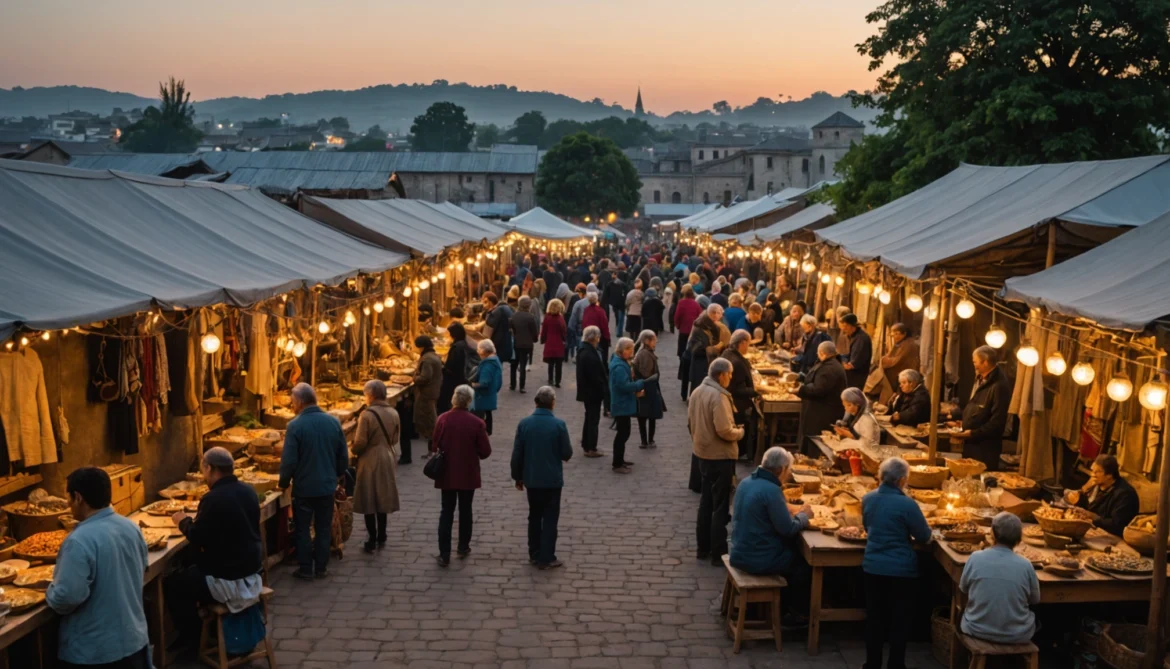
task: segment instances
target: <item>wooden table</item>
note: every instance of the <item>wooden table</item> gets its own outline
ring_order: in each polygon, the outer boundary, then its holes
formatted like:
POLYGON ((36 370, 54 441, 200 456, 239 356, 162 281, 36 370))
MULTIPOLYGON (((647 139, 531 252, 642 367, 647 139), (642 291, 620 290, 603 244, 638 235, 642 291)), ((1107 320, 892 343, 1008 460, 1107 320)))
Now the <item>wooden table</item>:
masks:
MULTIPOLYGON (((757 465, 762 461, 763 453, 774 444, 780 419, 786 416, 799 418, 801 407, 801 400, 766 401, 761 397, 757 397, 754 401, 755 410, 759 421, 756 437, 756 455, 755 460, 757 465)), ((794 447, 799 451, 800 445, 788 443, 784 446, 794 447)))
POLYGON ((279 550, 271 555, 268 554, 267 529, 269 524, 278 516, 279 512, 291 505, 291 488, 283 491, 276 490, 268 492, 261 501, 260 518, 260 536, 262 549, 264 553, 262 560, 262 569, 263 581, 267 586, 268 580, 268 570, 272 567, 279 564, 284 558, 284 552, 279 550))
POLYGON ((802 533, 801 542, 802 555, 812 569, 810 599, 808 638, 807 646, 809 655, 816 655, 819 651, 820 622, 860 621, 865 619, 865 610, 861 608, 825 608, 822 603, 823 597, 824 569, 828 568, 861 567, 865 551, 864 544, 843 542, 835 536, 827 535, 818 530, 809 529, 802 533))

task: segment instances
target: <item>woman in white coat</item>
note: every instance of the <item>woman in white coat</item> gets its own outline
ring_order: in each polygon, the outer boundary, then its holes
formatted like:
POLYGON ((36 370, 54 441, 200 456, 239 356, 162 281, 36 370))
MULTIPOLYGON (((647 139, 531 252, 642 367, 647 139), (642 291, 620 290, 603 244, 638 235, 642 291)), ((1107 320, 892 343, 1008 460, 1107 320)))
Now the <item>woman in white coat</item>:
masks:
POLYGON ((855 387, 851 387, 842 392, 841 399, 846 412, 844 417, 834 427, 835 433, 842 438, 840 444, 842 448, 860 449, 864 447, 878 447, 880 440, 881 430, 875 418, 870 409, 868 401, 863 392, 855 387))

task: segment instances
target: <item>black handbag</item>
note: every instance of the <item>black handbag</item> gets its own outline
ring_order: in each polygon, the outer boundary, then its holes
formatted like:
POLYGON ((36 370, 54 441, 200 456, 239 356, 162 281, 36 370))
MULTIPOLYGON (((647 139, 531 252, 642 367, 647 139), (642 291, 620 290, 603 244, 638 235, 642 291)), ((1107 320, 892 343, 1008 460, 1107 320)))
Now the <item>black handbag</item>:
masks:
POLYGON ((440 450, 424 464, 423 472, 426 477, 432 480, 437 480, 442 477, 445 471, 446 463, 444 451, 440 450))

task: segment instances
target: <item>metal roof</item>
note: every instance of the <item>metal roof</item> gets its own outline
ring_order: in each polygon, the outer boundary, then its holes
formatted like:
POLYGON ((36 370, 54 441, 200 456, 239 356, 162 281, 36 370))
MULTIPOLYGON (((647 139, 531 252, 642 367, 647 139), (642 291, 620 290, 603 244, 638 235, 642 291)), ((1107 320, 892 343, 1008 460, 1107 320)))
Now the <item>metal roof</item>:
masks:
POLYGON ((145 154, 123 153, 102 153, 98 154, 73 156, 68 167, 93 170, 109 170, 155 176, 161 176, 178 168, 189 167, 204 161, 201 154, 145 154))
POLYGON ((751 147, 752 150, 797 152, 810 151, 810 141, 806 138, 798 138, 782 135, 778 135, 769 138, 751 147))
POLYGON ((813 126, 812 129, 825 128, 865 128, 864 124, 842 112, 838 111, 833 114, 829 117, 813 126))

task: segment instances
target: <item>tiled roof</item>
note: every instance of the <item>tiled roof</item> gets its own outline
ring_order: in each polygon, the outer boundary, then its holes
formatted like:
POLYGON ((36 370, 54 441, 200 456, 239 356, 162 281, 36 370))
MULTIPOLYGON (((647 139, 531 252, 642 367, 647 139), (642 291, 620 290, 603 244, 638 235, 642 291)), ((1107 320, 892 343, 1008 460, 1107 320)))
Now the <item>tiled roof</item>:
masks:
POLYGON ((798 152, 810 151, 810 143, 808 139, 799 138, 783 135, 778 135, 769 138, 751 147, 752 150, 771 151, 798 152))
POLYGON ((813 126, 813 129, 824 128, 865 128, 864 124, 842 112, 836 112, 828 118, 813 126))

